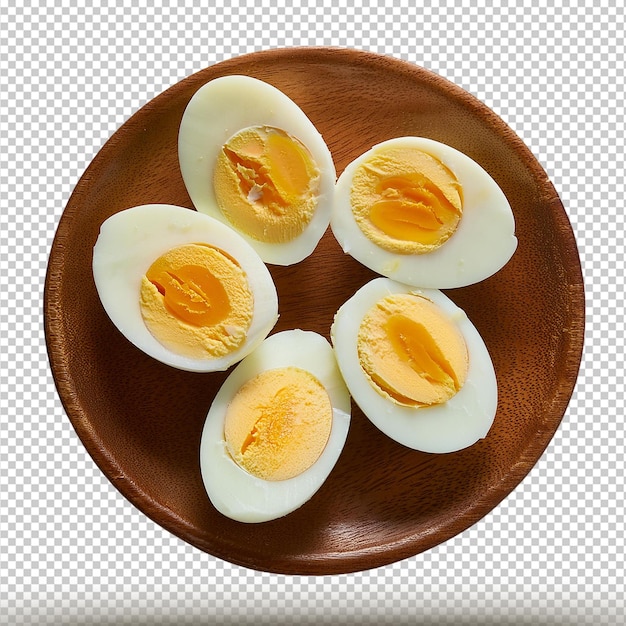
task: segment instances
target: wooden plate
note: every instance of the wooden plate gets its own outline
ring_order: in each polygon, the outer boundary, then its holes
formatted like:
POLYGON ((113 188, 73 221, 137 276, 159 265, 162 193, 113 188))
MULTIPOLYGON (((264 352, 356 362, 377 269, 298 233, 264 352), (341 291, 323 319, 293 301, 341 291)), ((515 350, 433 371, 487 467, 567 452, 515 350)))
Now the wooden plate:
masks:
MULTIPOLYGON (((51 367, 62 403, 79 437, 102 471, 126 498, 157 523, 207 553, 239 565, 271 572, 308 575, 345 573, 378 567, 418 554, 458 534, 485 515, 516 487, 542 454, 562 419, 577 376, 583 342, 584 302, 581 270, 573 233, 561 203, 546 174, 524 144, 491 110, 460 88, 422 68, 392 58, 347 49, 297 48, 255 53, 216 64, 181 81, 144 106, 111 137, 80 179, 62 215, 50 254, 44 300, 45 328, 51 367), (299 104, 321 132, 331 150, 339 174, 351 160, 379 141, 413 133, 445 142, 474 158, 496 179, 513 206, 519 247, 510 263, 496 275, 478 285, 446 292, 469 316, 482 335, 493 359, 499 382, 499 403, 496 421, 488 437, 465 451, 438 456, 409 450, 385 437, 354 407, 351 428, 342 456, 327 482, 308 504, 282 519, 259 524, 242 524, 225 518, 212 507, 202 485, 198 455, 202 427, 211 401, 227 374, 184 373, 158 363, 132 347, 109 321, 98 299, 91 273, 92 250, 102 222, 111 214, 134 205, 156 202, 191 206, 177 163, 177 133, 183 110, 194 92, 211 78, 236 73, 254 76, 278 87, 299 104)), ((328 335, 335 310, 374 274, 342 253, 329 230, 311 258, 289 268, 270 267, 279 293, 280 319, 275 331, 298 327, 328 335)))

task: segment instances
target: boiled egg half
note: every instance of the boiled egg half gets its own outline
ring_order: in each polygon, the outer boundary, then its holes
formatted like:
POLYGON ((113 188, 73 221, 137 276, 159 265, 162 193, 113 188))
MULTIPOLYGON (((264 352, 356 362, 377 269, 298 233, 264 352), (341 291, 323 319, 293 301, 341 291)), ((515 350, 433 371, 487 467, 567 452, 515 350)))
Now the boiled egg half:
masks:
POLYGON ((262 522, 281 517, 300 507, 312 497, 326 480, 336 463, 345 444, 350 422, 350 397, 337 365, 332 347, 325 338, 313 332, 296 329, 271 335, 233 370, 215 397, 206 418, 200 445, 200 461, 202 478, 209 498, 218 511, 232 519, 243 522, 262 522))
POLYGON ((360 288, 337 312, 330 332, 339 367, 353 399, 370 421, 384 433, 396 441, 410 448, 433 453, 446 453, 466 448, 486 436, 495 418, 498 397, 496 376, 489 353, 480 335, 465 313, 439 290, 417 289, 386 278, 377 278, 360 288))
POLYGON ((204 214, 175 205, 153 204, 134 207, 114 214, 103 223, 93 251, 93 274, 98 294, 108 316, 127 339, 153 358, 179 369, 200 372, 225 370, 251 352, 270 332, 278 319, 278 300, 275 286, 269 271, 258 255, 237 233, 220 222, 204 214))
POLYGON ((311 121, 298 105, 274 86, 252 77, 233 75, 212 79, 195 93, 186 107, 179 129, 178 149, 181 172, 188 192, 197 210, 220 220, 238 231, 259 254, 267 264, 288 265, 299 262, 312 253, 329 225, 336 179, 336 172, 331 154, 324 140, 311 121))
POLYGON ((465 286, 485 279, 501 269, 511 258, 517 246, 513 213, 504 193, 490 175, 470 157, 443 143, 420 137, 398 137, 376 145, 348 165, 337 181, 331 228, 343 251, 379 274, 413 286, 443 289, 465 286))

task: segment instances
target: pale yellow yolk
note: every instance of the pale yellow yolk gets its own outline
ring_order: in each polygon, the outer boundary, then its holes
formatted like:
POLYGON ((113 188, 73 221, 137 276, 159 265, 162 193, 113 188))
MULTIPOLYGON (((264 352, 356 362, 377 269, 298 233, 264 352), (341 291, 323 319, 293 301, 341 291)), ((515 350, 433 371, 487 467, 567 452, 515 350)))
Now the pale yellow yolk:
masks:
POLYGON ((351 203, 354 217, 363 233, 378 246, 391 252, 405 254, 421 254, 429 252, 440 246, 455 232, 462 214, 462 189, 454 174, 440 161, 428 153, 416 149, 395 147, 380 151, 358 167, 353 178, 351 192, 351 203))
POLYGON ((408 406, 427 406, 444 403, 457 393, 465 382, 468 368, 468 353, 464 338, 454 323, 430 300, 414 294, 394 294, 380 300, 367 312, 360 325, 357 344, 360 363, 370 383, 380 394, 398 404, 408 406))
POLYGON ((142 278, 140 298, 141 310, 144 322, 155 338, 168 349, 181 355, 193 358, 222 357, 237 349, 245 341, 253 312, 253 297, 244 271, 232 258, 219 249, 203 244, 187 244, 172 249, 156 259, 142 278))
POLYGON ((329 396, 320 381, 309 372, 295 367, 287 367, 265 371, 250 380, 242 386, 229 404, 225 419, 225 438, 230 455, 246 472, 263 479, 273 481, 289 479, 300 474, 313 465, 322 453, 330 435, 333 410, 329 396))
POLYGON ((317 206, 320 174, 311 154, 301 142, 284 131, 273 127, 259 126, 244 129, 229 139, 220 152, 214 172, 213 183, 219 208, 233 226, 256 240, 271 243, 282 243, 290 241, 302 233, 311 220, 317 206))

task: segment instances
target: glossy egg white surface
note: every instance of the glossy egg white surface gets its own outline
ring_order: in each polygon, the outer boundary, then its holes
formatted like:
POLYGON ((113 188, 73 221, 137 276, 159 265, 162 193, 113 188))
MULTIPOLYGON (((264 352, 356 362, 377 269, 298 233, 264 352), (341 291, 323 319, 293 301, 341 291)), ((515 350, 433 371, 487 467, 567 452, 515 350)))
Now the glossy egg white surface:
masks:
POLYGON ((332 231, 343 250, 367 267, 384 276, 410 285, 428 288, 447 289, 465 286, 484 280, 502 268, 511 258, 517 247, 514 217, 507 198, 492 177, 475 161, 461 152, 445 144, 423 137, 398 137, 376 145, 350 163, 341 174, 336 184, 335 203, 331 224, 332 231), (398 254, 379 247, 362 232, 353 216, 350 199, 352 179, 357 168, 374 154, 390 146, 413 148, 423 151, 435 157, 455 174, 462 187, 463 213, 457 230, 445 243, 435 250, 422 254, 398 254))
POLYGON ((318 333, 296 329, 273 334, 233 370, 217 394, 209 410, 203 430, 200 447, 200 464, 202 477, 208 497, 217 510, 229 518, 243 522, 263 522, 287 515, 307 502, 319 489, 332 471, 344 447, 350 424, 350 397, 339 371, 331 345, 318 333), (294 366, 310 372, 323 384, 330 398, 333 409, 332 427, 329 439, 321 455, 311 467, 293 478, 277 481, 264 480, 252 475, 240 467, 228 453, 224 433, 224 421, 228 404, 243 384, 264 370, 294 366))
POLYGON ((182 370, 202 372, 224 370, 243 358, 265 339, 278 320, 278 302, 276 289, 269 271, 257 254, 236 232, 206 215, 183 207, 164 204, 148 204, 127 209, 113 215, 102 224, 93 252, 93 275, 100 300, 108 316, 123 335, 143 352, 168 365, 182 370), (254 298, 253 317, 244 343, 235 351, 223 357, 208 359, 198 359, 182 356, 167 349, 150 333, 143 320, 140 305, 141 278, 157 258, 170 249, 188 243, 205 243, 220 249, 235 259, 246 274, 254 298))
POLYGON ((418 289, 384 278, 376 278, 360 288, 337 312, 331 330, 331 336, 340 370, 355 402, 371 422, 390 438, 410 448, 430 453, 449 453, 468 447, 486 436, 495 418, 498 400, 496 376, 489 353, 480 335, 465 313, 439 290, 418 289), (469 357, 469 367, 465 384, 453 397, 443 404, 417 408, 400 406, 385 398, 370 384, 359 362, 357 340, 360 322, 369 309, 382 298, 397 293, 417 293, 427 298, 440 307, 458 326, 466 341, 469 357))
POLYGON ((213 79, 198 90, 187 105, 180 125, 178 143, 180 169, 188 192, 196 209, 228 224, 218 205, 212 183, 214 167, 223 145, 234 135, 243 129, 255 126, 272 126, 283 130, 299 140, 307 147, 320 171, 319 203, 311 221, 303 232, 293 240, 283 243, 261 242, 243 233, 242 235, 267 264, 289 265, 299 262, 311 254, 328 227, 332 209, 336 172, 331 153, 320 133, 299 106, 281 91, 269 84, 248 76, 233 75, 213 79))

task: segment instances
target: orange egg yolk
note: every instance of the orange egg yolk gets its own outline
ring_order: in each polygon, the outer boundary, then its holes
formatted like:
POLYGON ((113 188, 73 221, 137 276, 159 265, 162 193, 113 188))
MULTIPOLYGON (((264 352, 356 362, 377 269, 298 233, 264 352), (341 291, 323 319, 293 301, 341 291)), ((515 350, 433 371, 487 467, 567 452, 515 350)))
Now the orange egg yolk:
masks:
POLYGON ((321 382, 309 372, 295 367, 286 367, 264 371, 244 384, 231 400, 226 413, 224 433, 228 451, 233 459, 247 472, 262 479, 273 481, 284 480, 297 476, 313 465, 323 451, 330 435, 333 411, 329 396, 321 382))
POLYGON ((253 297, 244 271, 230 256, 215 247, 194 243, 173 248, 154 261, 142 279, 140 297, 141 312, 145 324, 156 339, 169 349, 179 354, 195 358, 207 358, 224 356, 238 348, 245 340, 252 319, 253 307, 253 297))
POLYGON ((357 168, 352 181, 351 200, 353 215, 363 233, 378 246, 391 252, 405 254, 420 254, 432 251, 442 245, 456 230, 462 215, 462 198, 461 187, 453 172, 434 156, 415 148, 395 147, 386 149, 382 148, 357 168))
POLYGON ((227 220, 237 229, 259 241, 271 243, 282 243, 290 241, 302 233, 311 220, 317 206, 320 174, 312 156, 304 144, 283 130, 267 126, 258 126, 243 129, 228 140, 219 154, 214 172, 213 183, 218 205, 227 220))
POLYGON ((398 404, 406 406, 427 406, 444 403, 457 393, 465 382, 468 368, 468 353, 464 338, 454 322, 438 307, 428 299, 414 294, 394 294, 380 300, 366 313, 359 327, 357 346, 360 364, 370 383, 380 394, 398 404))

